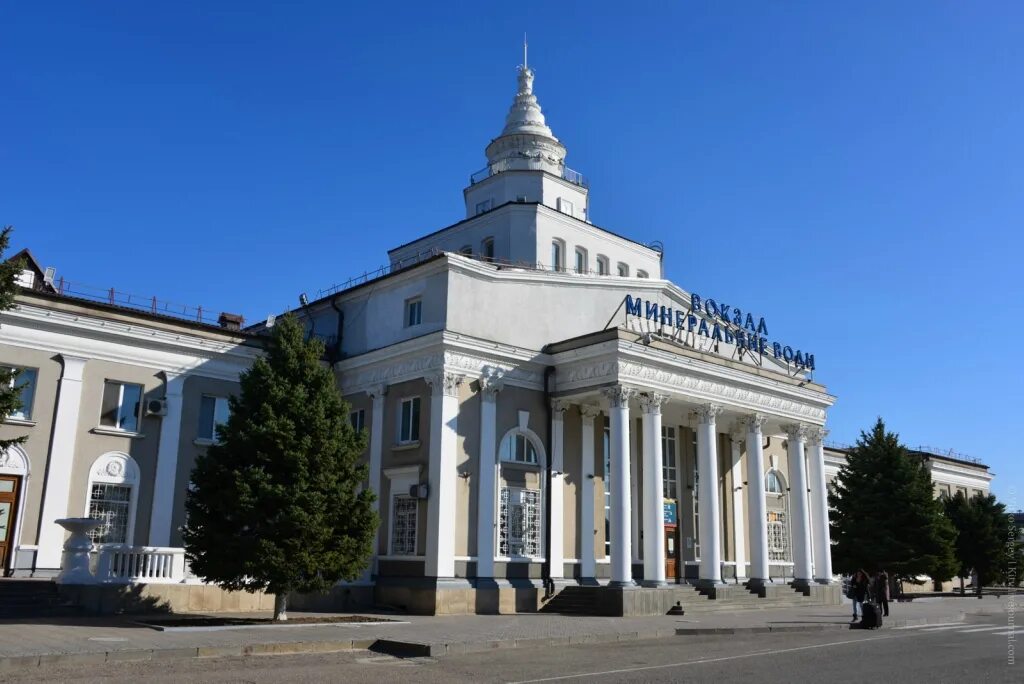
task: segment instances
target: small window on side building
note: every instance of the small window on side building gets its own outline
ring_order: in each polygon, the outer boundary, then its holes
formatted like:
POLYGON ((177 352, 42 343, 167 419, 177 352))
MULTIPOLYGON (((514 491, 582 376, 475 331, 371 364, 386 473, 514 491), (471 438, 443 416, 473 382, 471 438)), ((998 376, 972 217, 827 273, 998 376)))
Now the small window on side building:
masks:
POLYGON ((101 407, 101 426, 108 427, 129 432, 138 432, 139 428, 143 389, 141 385, 107 380, 104 385, 101 407))
POLYGON ((421 298, 417 297, 405 301, 405 327, 412 327, 420 324, 422 319, 422 302, 421 298))

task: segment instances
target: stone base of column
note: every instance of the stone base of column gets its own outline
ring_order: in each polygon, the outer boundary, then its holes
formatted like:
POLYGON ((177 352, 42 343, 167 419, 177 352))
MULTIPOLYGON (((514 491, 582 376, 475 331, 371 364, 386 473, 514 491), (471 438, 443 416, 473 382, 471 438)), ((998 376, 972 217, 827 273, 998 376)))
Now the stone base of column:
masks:
POLYGON ((810 579, 795 578, 790 582, 790 586, 795 589, 804 590, 809 590, 812 583, 810 579))
POLYGON ((770 579, 758 578, 748 578, 744 584, 749 589, 757 589, 762 588, 770 583, 770 579))
POLYGON ((699 579, 695 582, 695 586, 700 589, 704 589, 720 587, 725 586, 725 583, 718 579, 699 579))
POLYGON ((623 589, 630 589, 637 588, 637 584, 632 580, 622 581, 618 581, 612 580, 606 585, 610 588, 623 589))
POLYGON ((814 578, 814 582, 818 584, 826 585, 835 584, 835 580, 832 578, 814 578))
POLYGON ((663 580, 641 580, 640 586, 647 588, 654 588, 665 587, 667 586, 667 582, 663 580))

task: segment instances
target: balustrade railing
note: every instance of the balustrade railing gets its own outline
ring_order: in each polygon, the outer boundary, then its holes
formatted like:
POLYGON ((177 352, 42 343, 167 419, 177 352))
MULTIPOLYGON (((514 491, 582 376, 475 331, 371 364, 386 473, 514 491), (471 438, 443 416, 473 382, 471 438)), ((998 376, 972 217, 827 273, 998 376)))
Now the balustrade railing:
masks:
POLYGON ((95 575, 97 583, 183 583, 186 578, 184 549, 171 547, 145 547, 126 545, 101 545, 95 552, 97 556, 95 575))

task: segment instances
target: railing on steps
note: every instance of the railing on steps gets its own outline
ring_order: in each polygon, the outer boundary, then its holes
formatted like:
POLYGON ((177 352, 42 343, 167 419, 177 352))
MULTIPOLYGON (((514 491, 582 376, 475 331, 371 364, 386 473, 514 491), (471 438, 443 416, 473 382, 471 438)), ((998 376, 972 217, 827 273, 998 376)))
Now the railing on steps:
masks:
POLYGON ((183 583, 186 578, 184 549, 171 547, 149 547, 125 545, 102 545, 96 549, 97 554, 95 575, 97 583, 183 583))

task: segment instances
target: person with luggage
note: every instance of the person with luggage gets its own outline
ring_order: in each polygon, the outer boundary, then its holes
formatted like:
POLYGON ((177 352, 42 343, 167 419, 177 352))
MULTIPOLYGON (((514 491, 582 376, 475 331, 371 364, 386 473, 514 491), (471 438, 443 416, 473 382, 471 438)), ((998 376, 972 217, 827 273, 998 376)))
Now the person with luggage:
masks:
POLYGON ((869 581, 867 573, 863 570, 858 570, 854 575, 851 581, 851 597, 853 605, 853 621, 858 620, 858 606, 860 606, 860 612, 863 616, 863 605, 868 593, 869 585, 869 581))
POLYGON ((882 611, 884 617, 889 617, 889 577, 884 568, 879 570, 876 574, 874 582, 874 597, 875 601, 882 611))

